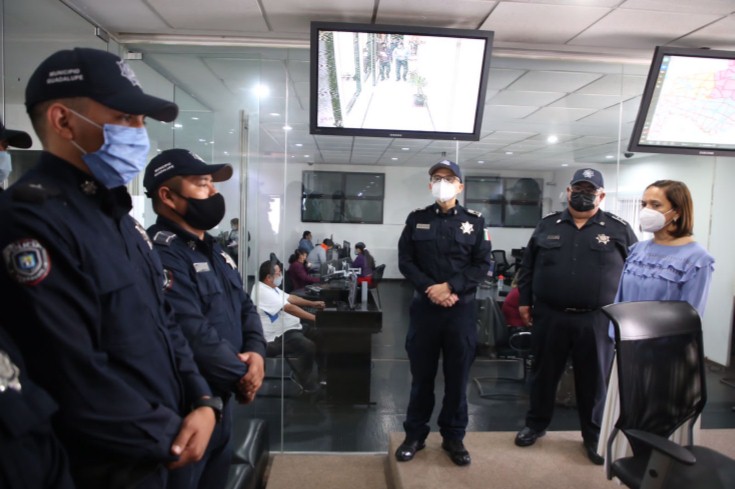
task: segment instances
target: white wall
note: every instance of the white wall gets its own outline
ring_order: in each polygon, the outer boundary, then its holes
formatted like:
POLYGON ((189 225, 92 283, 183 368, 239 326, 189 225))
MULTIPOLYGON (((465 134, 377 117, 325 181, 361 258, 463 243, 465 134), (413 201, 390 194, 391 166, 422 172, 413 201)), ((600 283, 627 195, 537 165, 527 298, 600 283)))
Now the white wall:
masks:
MULTIPOLYGON (((386 264, 384 278, 403 278, 398 269, 397 244, 407 216, 412 210, 425 207, 433 201, 428 186, 428 168, 371 166, 365 168, 330 165, 311 166, 290 164, 285 171, 283 165, 261 165, 252 169, 249 175, 251 196, 248 202, 257 207, 254 222, 258 250, 255 264, 268 259, 269 252, 275 252, 284 262, 296 247, 304 230, 311 230, 315 244, 332 235, 336 243, 348 241, 353 245, 359 241, 364 242, 379 264, 386 264), (337 171, 364 171, 385 173, 386 180, 383 224, 302 223, 300 219, 300 203, 302 174, 304 170, 337 171), (277 231, 273 223, 273 205, 282 205, 286 216, 277 231)), ((494 249, 509 249, 525 247, 533 229, 499 228, 490 228, 494 249)), ((547 181, 554 177, 551 172, 492 172, 487 170, 463 168, 464 176, 495 175, 512 177, 519 176, 542 178, 547 181)), ((551 199, 549 196, 545 201, 545 212, 551 199)))

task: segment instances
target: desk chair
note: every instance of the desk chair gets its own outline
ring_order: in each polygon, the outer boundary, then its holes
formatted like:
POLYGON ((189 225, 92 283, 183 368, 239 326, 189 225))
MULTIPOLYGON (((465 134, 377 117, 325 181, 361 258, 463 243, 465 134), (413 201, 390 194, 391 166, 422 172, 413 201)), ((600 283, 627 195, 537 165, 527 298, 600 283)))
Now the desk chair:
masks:
POLYGON ((378 285, 382 280, 385 268, 385 263, 377 266, 373 271, 372 276, 372 288, 375 288, 377 297, 380 304, 380 297, 378 287, 378 285))
POLYGON ((303 392, 302 387, 292 379, 293 372, 288 364, 287 358, 280 354, 276 355, 267 355, 265 359, 265 375, 263 380, 263 384, 257 396, 269 398, 279 397, 290 398, 295 398, 300 396, 303 392))
POLYGON ((614 324, 620 399, 620 415, 607 441, 609 454, 614 438, 622 431, 631 446, 634 455, 606 462, 607 478, 618 477, 622 483, 631 488, 662 488, 671 489, 688 488, 707 489, 735 487, 735 461, 709 448, 691 445, 681 446, 669 440, 669 436, 680 426, 686 426, 691 444, 694 424, 706 404, 706 384, 701 321, 697 312, 690 304, 680 301, 643 301, 619 303, 601 308, 614 324))
POLYGON ((491 253, 492 260, 494 261, 494 265, 493 274, 495 278, 502 275, 506 278, 512 277, 516 270, 516 264, 514 263, 512 264, 508 262, 506 255, 505 250, 492 250, 491 253))

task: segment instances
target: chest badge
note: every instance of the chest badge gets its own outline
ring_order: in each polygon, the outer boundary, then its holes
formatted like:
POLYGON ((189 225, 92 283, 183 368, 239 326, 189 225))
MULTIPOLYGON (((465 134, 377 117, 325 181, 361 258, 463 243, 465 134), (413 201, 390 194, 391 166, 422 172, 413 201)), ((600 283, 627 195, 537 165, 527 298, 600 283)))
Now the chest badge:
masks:
POLYGON ((134 220, 135 225, 136 229, 151 250, 153 249, 153 244, 145 229, 137 220, 134 220))
POLYGON ((602 234, 598 234, 596 237, 597 242, 601 244, 606 245, 610 242, 610 238, 608 235, 602 234))
POLYGON ((469 221, 465 221, 465 222, 461 224, 460 228, 463 234, 471 234, 474 230, 474 226, 469 221))
POLYGON ((0 350, 0 393, 1 393, 8 389, 12 389, 20 393, 22 387, 19 379, 20 371, 18 367, 14 364, 10 358, 4 351, 0 350))

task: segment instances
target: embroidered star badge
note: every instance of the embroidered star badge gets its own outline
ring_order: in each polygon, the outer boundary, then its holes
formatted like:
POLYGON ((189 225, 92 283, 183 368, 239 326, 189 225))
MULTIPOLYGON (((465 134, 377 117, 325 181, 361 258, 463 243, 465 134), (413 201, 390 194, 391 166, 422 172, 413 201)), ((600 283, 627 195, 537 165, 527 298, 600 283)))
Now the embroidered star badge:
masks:
POLYGON ((474 229, 473 224, 472 224, 467 221, 463 223, 462 223, 460 227, 461 231, 462 229, 463 234, 470 234, 472 233, 474 229))
POLYGON ((608 235, 602 234, 598 234, 596 238, 597 242, 601 244, 607 245, 610 241, 610 237, 608 235))

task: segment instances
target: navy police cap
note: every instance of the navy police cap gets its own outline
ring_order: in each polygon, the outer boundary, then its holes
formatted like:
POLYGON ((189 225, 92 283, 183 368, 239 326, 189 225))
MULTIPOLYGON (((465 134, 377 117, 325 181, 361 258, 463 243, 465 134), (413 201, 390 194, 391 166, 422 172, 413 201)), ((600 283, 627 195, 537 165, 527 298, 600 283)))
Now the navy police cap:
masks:
POLYGON ((178 106, 173 102, 145 94, 133 71, 127 63, 114 54, 91 48, 73 48, 75 49, 58 51, 47 58, 39 65, 29 79, 26 89, 25 100, 26 108, 29 113, 39 103, 51 100, 75 97, 88 97, 109 108, 131 115, 144 115, 160 121, 171 122, 178 116, 178 106))
POLYGON ((214 164, 210 165, 205 162, 197 155, 185 149, 174 148, 163 151, 151 160, 145 170, 143 184, 149 197, 152 197, 157 188, 166 181, 175 176, 212 175, 212 182, 219 182, 228 180, 233 175, 233 167, 228 164, 214 164))
POLYGON ((460 169, 458 165, 454 162, 445 159, 433 165, 429 170, 429 175, 433 175, 434 172, 441 168, 446 168, 450 170, 455 176, 459 178, 460 182, 462 182, 462 177, 460 169))
POLYGON ((0 118, 0 141, 5 141, 8 146, 23 148, 30 148, 32 144, 32 140, 29 134, 23 131, 7 129, 0 118))
POLYGON ((583 168, 585 169, 580 169, 575 172, 573 177, 570 182, 570 185, 574 185, 581 182, 587 182, 593 185, 595 189, 604 188, 604 180, 602 175, 599 171, 589 168, 583 168))

